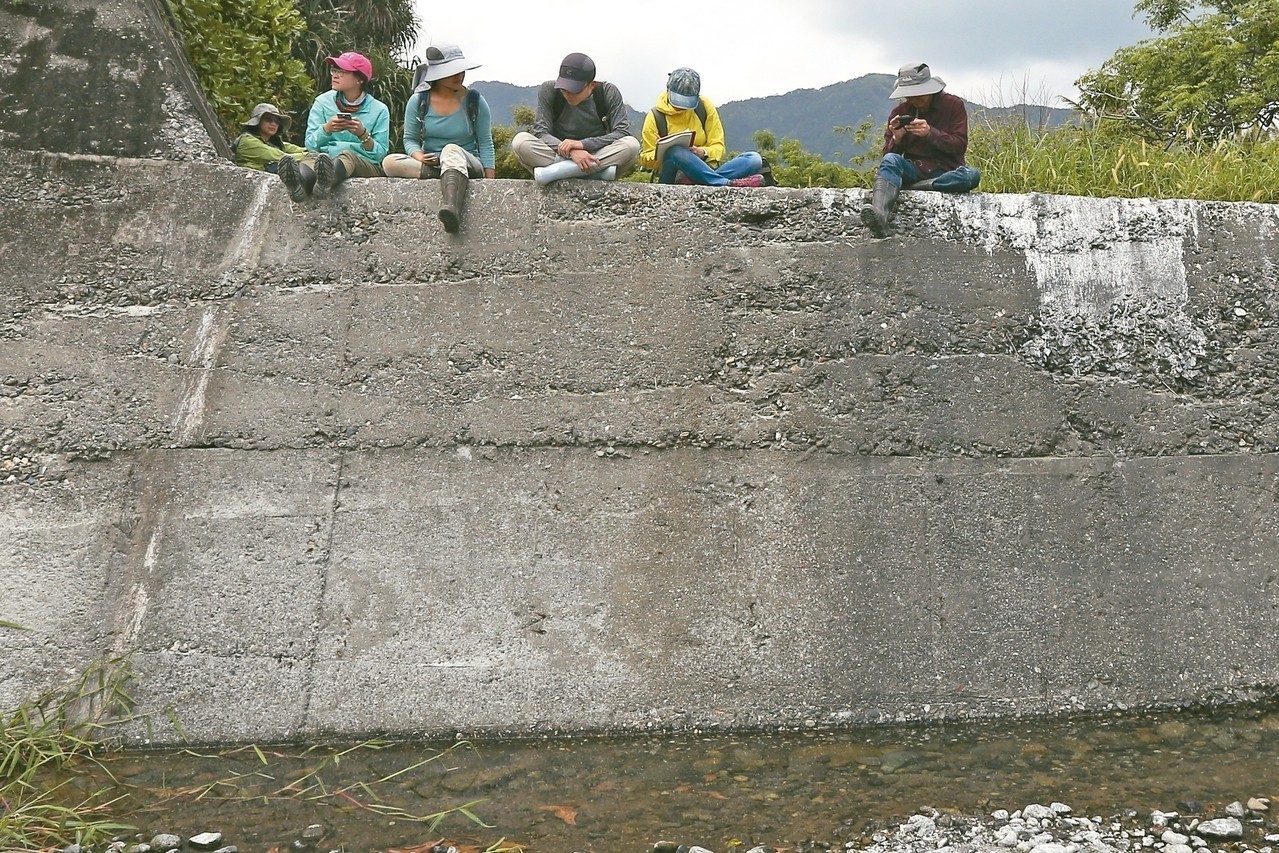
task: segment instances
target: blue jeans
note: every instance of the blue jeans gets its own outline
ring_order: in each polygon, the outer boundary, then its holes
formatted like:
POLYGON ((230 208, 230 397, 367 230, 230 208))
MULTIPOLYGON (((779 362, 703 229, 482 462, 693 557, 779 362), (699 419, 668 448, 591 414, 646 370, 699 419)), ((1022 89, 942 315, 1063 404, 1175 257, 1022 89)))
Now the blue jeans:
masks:
POLYGON ((896 186, 909 188, 911 184, 928 179, 934 180, 931 189, 939 191, 957 193, 965 192, 977 188, 981 174, 977 168, 965 165, 949 171, 937 170, 930 174, 923 174, 914 163, 899 154, 889 153, 884 156, 878 167, 878 174, 896 186))
POLYGON ((746 152, 714 168, 695 154, 690 148, 681 146, 669 149, 663 159, 659 180, 664 184, 674 183, 678 172, 682 172, 696 184, 714 186, 723 186, 733 179, 747 177, 757 174, 763 169, 763 159, 757 152, 746 152))

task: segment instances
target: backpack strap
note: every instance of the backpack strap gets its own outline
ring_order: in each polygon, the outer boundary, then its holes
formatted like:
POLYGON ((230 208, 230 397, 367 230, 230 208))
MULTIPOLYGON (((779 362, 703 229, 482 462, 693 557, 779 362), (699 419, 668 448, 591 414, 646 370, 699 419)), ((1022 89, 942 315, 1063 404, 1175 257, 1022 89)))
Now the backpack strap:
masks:
MULTIPOLYGON (((658 132, 659 138, 668 135, 668 123, 666 114, 655 108, 651 110, 658 132)), ((698 104, 693 110, 705 132, 708 115, 705 105, 700 99, 698 104)))
POLYGON ((659 138, 668 135, 668 122, 665 114, 655 108, 650 111, 654 119, 659 138))
MULTIPOLYGON (((603 81, 597 81, 597 86, 593 89, 592 98, 596 112, 604 128, 606 133, 611 132, 612 128, 611 113, 603 88, 603 81)), ((560 118, 567 103, 561 90, 556 89, 551 105, 552 117, 552 127, 560 118)))
MULTIPOLYGON (((465 107, 473 134, 478 123, 479 101, 480 95, 476 90, 468 88, 465 98, 465 107)), ((418 124, 422 123, 429 109, 430 97, 430 89, 417 93, 418 101, 418 124)))

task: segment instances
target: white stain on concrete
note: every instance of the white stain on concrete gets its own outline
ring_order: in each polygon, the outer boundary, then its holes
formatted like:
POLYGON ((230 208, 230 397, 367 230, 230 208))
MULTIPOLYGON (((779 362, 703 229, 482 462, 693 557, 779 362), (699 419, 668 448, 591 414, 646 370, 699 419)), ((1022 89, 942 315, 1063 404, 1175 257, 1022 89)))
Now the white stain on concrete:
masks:
POLYGON ((208 384, 219 347, 227 331, 217 320, 217 310, 211 307, 205 310, 198 328, 188 366, 194 372, 184 386, 177 408, 174 421, 175 440, 180 444, 187 444, 193 439, 203 422, 208 384))

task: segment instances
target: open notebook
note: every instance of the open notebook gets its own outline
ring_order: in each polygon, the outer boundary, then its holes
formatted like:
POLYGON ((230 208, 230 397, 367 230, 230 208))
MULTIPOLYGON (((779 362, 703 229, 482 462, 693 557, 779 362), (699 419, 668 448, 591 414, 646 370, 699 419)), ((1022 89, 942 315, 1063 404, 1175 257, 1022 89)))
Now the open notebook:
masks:
POLYGON ((676 146, 691 147, 694 135, 694 131, 688 130, 665 136, 659 139, 656 144, 655 158, 659 170, 666 153, 670 148, 676 146))

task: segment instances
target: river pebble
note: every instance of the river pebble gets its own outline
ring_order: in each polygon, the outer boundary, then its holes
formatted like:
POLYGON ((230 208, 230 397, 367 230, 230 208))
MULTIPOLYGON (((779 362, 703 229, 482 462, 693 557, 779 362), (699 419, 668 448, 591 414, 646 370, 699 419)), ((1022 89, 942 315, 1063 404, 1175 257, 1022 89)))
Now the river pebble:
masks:
MULTIPOLYGON (((1268 799, 1253 797, 1246 806, 1253 815, 1246 826, 1234 816, 1200 818, 1152 809, 1144 821, 1135 808, 1110 817, 1074 817, 1072 807, 1055 801, 1050 807, 1032 803, 1012 812, 1002 808, 992 810, 987 817, 959 815, 925 807, 894 826, 868 827, 859 839, 840 841, 811 841, 794 846, 795 853, 1055 853, 1192 853, 1278 853, 1279 829, 1267 815, 1268 799)), ((182 837, 167 833, 156 834, 146 843, 141 836, 115 839, 111 844, 93 848, 74 845, 62 849, 61 853, 163 853, 178 850, 210 850, 214 853, 238 853, 235 846, 214 847, 223 843, 221 832, 209 831, 192 835, 183 848, 182 837)), ((660 841, 652 845, 650 853, 733 853, 729 850, 698 845, 699 838, 660 841)), ((317 823, 296 834, 292 849, 312 851, 328 831, 317 823)), ((426 853, 456 853, 456 848, 442 842, 426 853)), ((748 853, 774 853, 774 848, 753 844, 748 853)), ((320 849, 341 848, 340 838, 320 849)))

